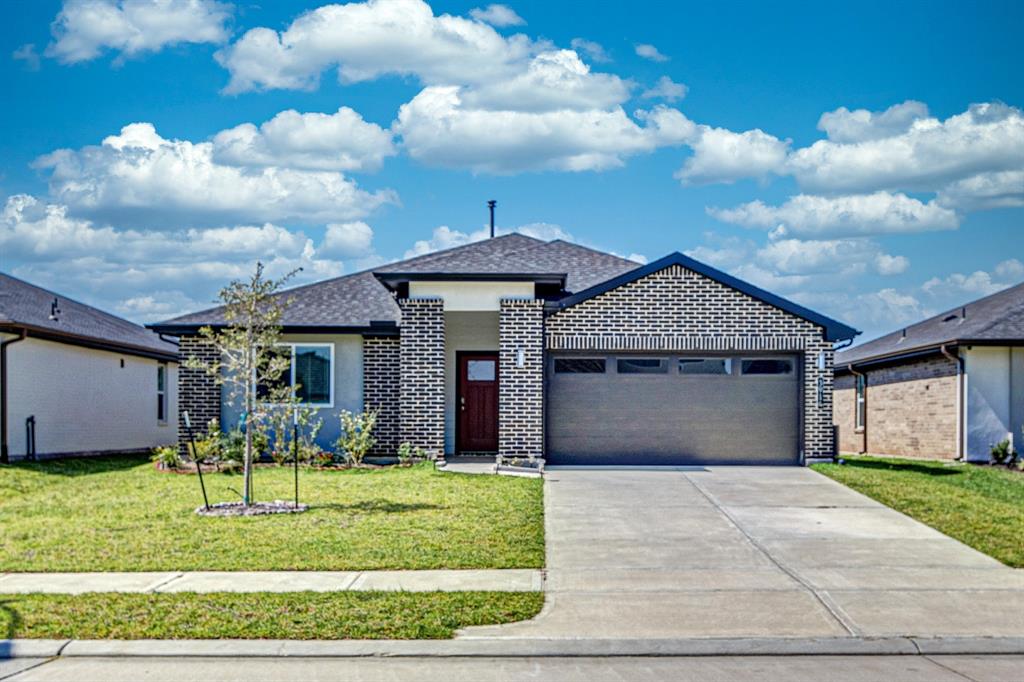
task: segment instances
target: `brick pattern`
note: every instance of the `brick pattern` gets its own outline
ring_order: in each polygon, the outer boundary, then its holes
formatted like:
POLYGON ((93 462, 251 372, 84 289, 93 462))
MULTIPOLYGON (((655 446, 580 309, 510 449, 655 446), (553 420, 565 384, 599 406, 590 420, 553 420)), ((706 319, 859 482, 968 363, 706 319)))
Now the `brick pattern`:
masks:
POLYGON ((380 455, 393 455, 397 450, 400 440, 400 340, 396 337, 365 337, 363 341, 363 400, 364 410, 379 410, 377 424, 374 433, 376 442, 371 454, 380 455))
MULTIPOLYGON (((952 459, 957 456, 957 368, 955 362, 940 356, 921 359, 865 372, 867 383, 865 394, 866 415, 863 450, 871 454, 952 459)), ((853 430, 854 419, 853 408, 855 390, 852 376, 845 375, 837 379, 837 398, 834 419, 839 426, 841 450, 857 451, 843 432, 853 430)))
POLYGON ((444 390, 445 330, 443 301, 438 298, 419 299, 402 299, 398 300, 402 316, 400 341, 399 414, 400 421, 399 434, 400 440, 422 448, 429 456, 444 457, 444 390))
POLYGON ((188 411, 194 434, 198 436, 206 432, 208 422, 212 419, 221 420, 221 389, 212 376, 202 369, 190 369, 183 364, 192 356, 206 363, 212 363, 218 359, 216 350, 199 336, 193 335, 180 336, 179 352, 182 363, 177 370, 178 390, 178 436, 179 450, 184 457, 188 455, 188 435, 184 420, 184 412, 188 411))
POLYGON ((806 459, 834 457, 834 443, 832 421, 832 344, 823 340, 823 329, 812 323, 680 266, 674 265, 552 315, 546 321, 546 345, 549 350, 575 349, 687 351, 793 351, 803 353, 804 397, 804 455, 806 459), (825 370, 818 369, 818 354, 825 352, 825 370), (818 395, 818 378, 823 383, 820 401, 818 395))
POLYGON ((499 329, 499 455, 510 457, 540 457, 543 452, 543 396, 544 328, 543 301, 503 299, 500 304, 499 329), (523 367, 518 367, 519 350, 523 350, 523 367))

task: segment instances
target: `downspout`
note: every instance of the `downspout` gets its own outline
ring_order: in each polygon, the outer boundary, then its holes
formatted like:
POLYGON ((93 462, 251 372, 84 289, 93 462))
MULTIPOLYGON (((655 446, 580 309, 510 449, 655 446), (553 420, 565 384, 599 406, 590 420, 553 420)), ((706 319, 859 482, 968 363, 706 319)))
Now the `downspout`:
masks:
POLYGON ((956 364, 957 370, 956 409, 957 413, 956 434, 956 443, 957 451, 955 459, 962 460, 965 458, 964 447, 964 404, 963 393, 964 359, 958 354, 954 356, 948 351, 946 343, 940 346, 940 352, 948 359, 956 364))
POLYGON ((26 329, 22 328, 17 338, 0 341, 0 463, 9 464, 8 431, 8 408, 7 385, 8 374, 7 359, 7 346, 11 345, 25 339, 27 335, 26 329))
MULTIPOLYGON (((867 395, 867 390, 866 375, 855 370, 853 364, 848 364, 847 368, 850 373, 856 377, 862 377, 865 379, 864 386, 864 417, 861 434, 862 447, 859 454, 865 454, 867 451, 867 434, 868 430, 867 407, 868 402, 867 395)), ((854 393, 855 407, 855 430, 856 428, 856 411, 858 411, 857 401, 856 380, 854 393)))

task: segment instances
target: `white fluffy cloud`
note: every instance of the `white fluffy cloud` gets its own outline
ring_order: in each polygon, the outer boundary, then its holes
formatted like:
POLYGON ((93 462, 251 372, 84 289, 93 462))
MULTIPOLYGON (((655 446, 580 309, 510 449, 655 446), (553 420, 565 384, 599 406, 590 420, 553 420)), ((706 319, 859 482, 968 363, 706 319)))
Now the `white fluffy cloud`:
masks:
POLYGON ((796 236, 810 237, 922 232, 956 228, 960 221, 954 212, 931 201, 926 203, 902 194, 877 192, 872 194, 829 197, 800 194, 792 197, 780 206, 767 205, 758 200, 730 209, 709 208, 708 213, 720 221, 756 228, 781 228, 780 233, 796 236))
POLYGON ((299 220, 325 222, 363 217, 383 203, 396 199, 388 189, 370 194, 339 173, 274 167, 250 169, 218 164, 213 157, 213 143, 163 139, 150 123, 135 123, 123 127, 119 135, 109 136, 99 146, 59 150, 38 159, 36 166, 51 171, 49 181, 51 196, 77 214, 117 224, 144 219, 147 225, 211 225, 229 223, 299 220))
POLYGON ((943 206, 965 210, 980 210, 987 209, 1024 207, 1024 169, 1017 170, 983 173, 953 182, 943 188, 937 195, 937 202, 943 206))
POLYGON ((668 61, 670 58, 664 55, 652 44, 635 44, 634 49, 636 54, 641 57, 659 63, 668 61))
POLYGON ((460 87, 427 87, 401 109, 394 129, 402 135, 404 146, 413 158, 431 165, 471 168, 475 171, 498 173, 548 169, 573 171, 596 170, 620 166, 624 157, 666 145, 681 144, 693 131, 693 124, 677 111, 661 107, 640 114, 644 125, 639 125, 619 107, 608 110, 564 110, 542 112, 500 111, 469 108, 464 104, 460 87))
POLYGON ((693 154, 676 173, 675 177, 685 184, 730 183, 745 177, 765 178, 772 173, 778 173, 785 162, 790 140, 781 140, 758 129, 738 133, 724 128, 714 128, 704 125, 697 127, 697 133, 689 143, 693 150, 693 154))
POLYGON ((584 54, 587 58, 596 63, 606 63, 611 61, 611 58, 603 46, 597 42, 578 37, 572 39, 570 43, 572 49, 584 54))
POLYGON ((363 257, 372 253, 373 229, 364 222, 358 221, 346 223, 331 223, 326 226, 325 236, 319 251, 323 255, 338 257, 363 257))
POLYGON ((673 102, 682 99, 686 94, 688 89, 686 85, 674 82, 668 76, 662 76, 658 81, 655 86, 644 91, 641 96, 646 99, 654 98, 658 98, 673 102))
POLYGON ((498 27, 525 25, 526 21, 507 5, 499 4, 491 4, 484 8, 473 8, 469 13, 473 19, 498 27))
POLYGON ((924 103, 912 100, 908 100, 900 104, 894 105, 881 112, 872 112, 865 109, 850 110, 845 107, 821 115, 818 124, 818 129, 826 133, 829 139, 838 143, 853 143, 886 138, 905 133, 910 129, 914 122, 928 116, 928 108, 924 103))
POLYGON ((1024 279, 1024 263, 1015 258, 1002 261, 995 266, 992 271, 978 270, 971 273, 953 273, 945 277, 935 277, 927 281, 922 288, 927 294, 938 297, 963 297, 968 295, 974 298, 988 295, 1019 283, 1024 279))
POLYGON ((211 0, 67 0, 51 26, 54 39, 46 49, 45 54, 64 63, 73 63, 94 59, 106 49, 118 51, 121 58, 132 57, 140 53, 158 51, 166 46, 181 43, 223 43, 229 35, 226 25, 231 17, 231 6, 211 0))
POLYGON ((411 75, 428 84, 483 83, 512 76, 519 70, 518 66, 535 51, 535 45, 522 34, 505 38, 487 24, 467 18, 448 15, 435 16, 430 6, 421 0, 369 0, 344 4, 326 5, 300 15, 282 32, 262 27, 249 30, 239 39, 218 52, 217 59, 232 75, 225 92, 234 93, 260 89, 310 89, 317 85, 320 75, 325 69, 336 67, 341 81, 348 83, 370 80, 386 74, 411 75))
POLYGON ((342 107, 334 114, 314 113, 300 113, 294 110, 283 111, 258 127, 249 122, 220 132, 213 137, 213 161, 222 164, 242 166, 273 166, 317 170, 352 171, 370 171, 380 169, 384 158, 396 154, 391 133, 372 123, 367 122, 351 108, 342 107))

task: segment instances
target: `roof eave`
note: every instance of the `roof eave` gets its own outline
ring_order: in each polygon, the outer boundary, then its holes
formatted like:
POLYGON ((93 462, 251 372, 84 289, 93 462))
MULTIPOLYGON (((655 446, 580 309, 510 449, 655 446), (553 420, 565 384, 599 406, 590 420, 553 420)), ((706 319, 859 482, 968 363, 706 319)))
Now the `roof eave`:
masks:
POLYGON ((480 282, 501 282, 505 281, 522 282, 548 283, 557 284, 564 287, 567 277, 567 273, 458 273, 439 271, 437 272, 374 272, 373 274, 384 286, 393 291, 397 289, 400 284, 416 281, 457 281, 480 282))
MULTIPOLYGON (((369 325, 281 325, 282 334, 357 334, 379 336, 397 336, 399 332, 397 323, 390 321, 371 321, 369 325)), ((209 327, 215 330, 224 329, 230 325, 222 323, 185 324, 172 324, 156 323, 145 326, 155 332, 174 336, 191 335, 198 334, 199 330, 205 327, 209 327)))
POLYGON ((24 330, 29 337, 112 352, 174 362, 178 361, 178 353, 137 345, 111 341, 105 339, 44 328, 28 324, 8 321, 2 321, 0 325, 0 331, 19 331, 24 330))

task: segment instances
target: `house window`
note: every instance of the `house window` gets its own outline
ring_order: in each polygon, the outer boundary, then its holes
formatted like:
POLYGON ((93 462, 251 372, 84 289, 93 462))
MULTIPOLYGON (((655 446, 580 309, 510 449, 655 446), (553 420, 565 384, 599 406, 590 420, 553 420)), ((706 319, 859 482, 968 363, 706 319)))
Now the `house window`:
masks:
POLYGON ((617 361, 617 372, 620 374, 663 374, 667 373, 668 366, 666 360, 662 358, 619 358, 617 361))
MULTIPOLYGON (((319 407, 333 407, 333 381, 334 345, 330 344, 285 343, 281 345, 282 352, 291 357, 290 368, 280 377, 280 384, 296 387, 296 395, 303 404, 319 407)), ((258 395, 265 398, 272 392, 263 385, 257 387, 258 395)))
POLYGON ((785 375, 792 374, 794 369, 793 363, 791 359, 781 358, 774 359, 770 358, 759 358, 757 359, 743 359, 741 362, 741 371, 743 375, 785 375))
POLYGON ((556 358, 554 361, 554 369, 555 373, 588 374, 604 374, 606 370, 606 362, 604 358, 556 358))
POLYGON ((167 399, 166 382, 167 366, 164 364, 158 364, 157 371, 157 416, 158 422, 163 423, 167 422, 167 399))
POLYGON ((695 375, 727 375, 731 373, 731 359, 727 358, 680 358, 678 362, 678 370, 680 374, 695 375))
POLYGON ((469 360, 467 364, 467 377, 468 381, 494 381, 496 377, 496 364, 494 360, 469 360))
POLYGON ((865 399, 866 385, 866 376, 859 374, 856 378, 856 392, 855 415, 855 428, 860 429, 864 429, 866 418, 866 403, 865 399))

